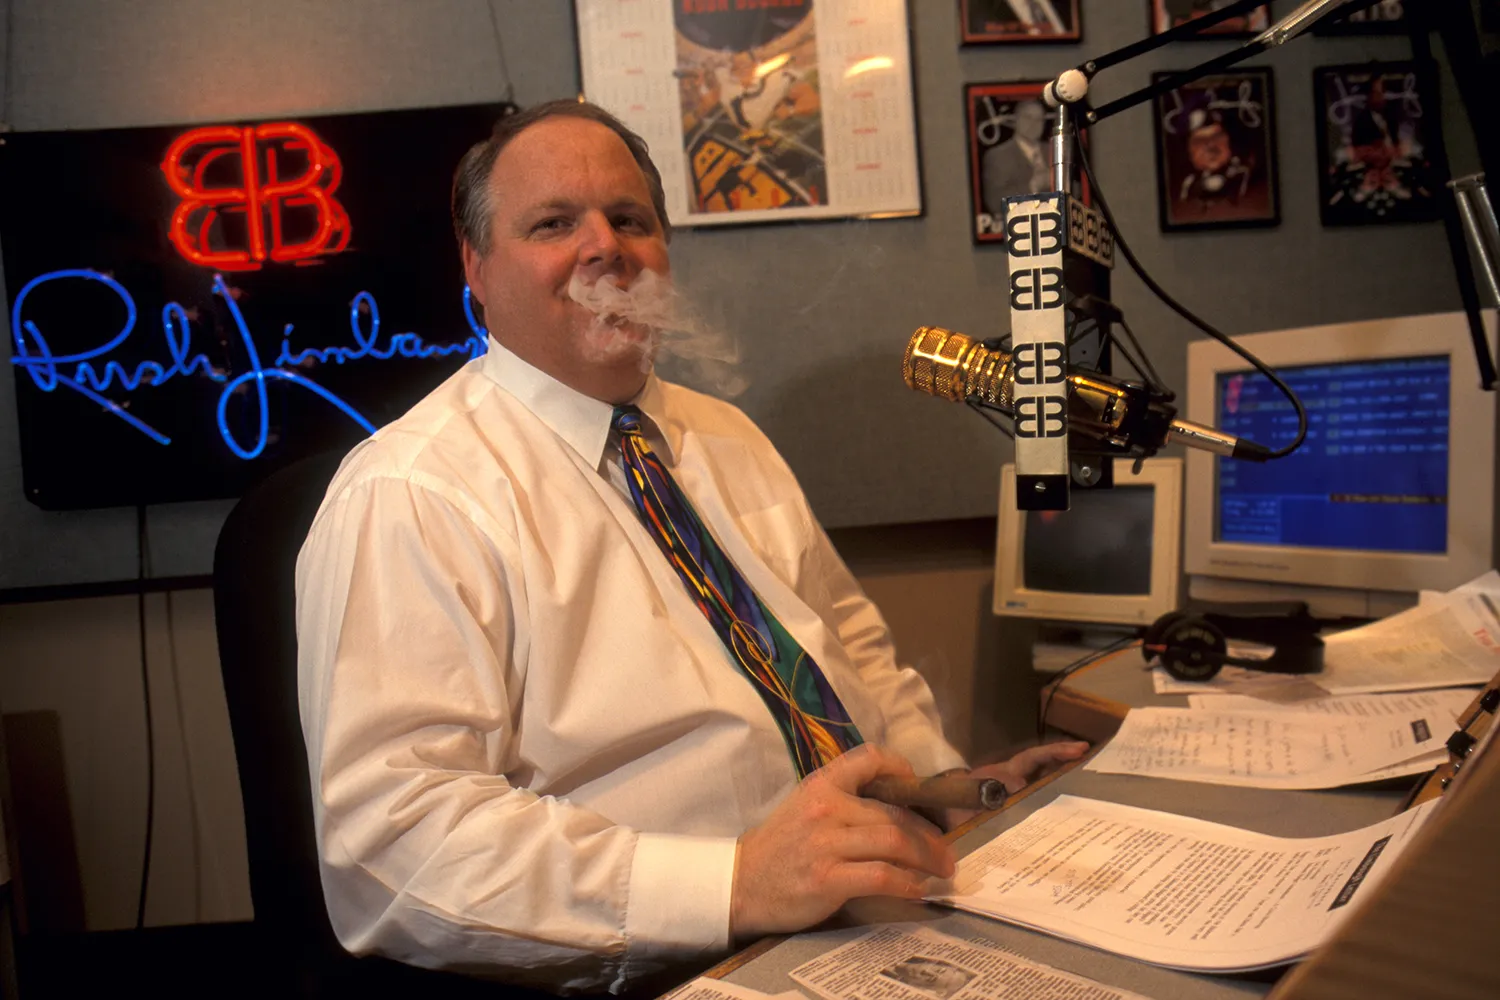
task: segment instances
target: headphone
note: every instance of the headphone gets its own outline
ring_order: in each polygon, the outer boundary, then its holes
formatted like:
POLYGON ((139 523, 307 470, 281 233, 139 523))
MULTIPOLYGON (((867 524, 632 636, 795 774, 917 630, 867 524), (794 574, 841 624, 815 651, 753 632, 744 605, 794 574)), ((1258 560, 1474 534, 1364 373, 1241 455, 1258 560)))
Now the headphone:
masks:
POLYGON ((1215 676, 1225 664, 1272 672, 1302 675, 1322 671, 1324 643, 1318 633, 1320 627, 1301 600, 1253 603, 1219 603, 1199 602, 1188 610, 1175 610, 1162 615, 1144 632, 1143 653, 1148 664, 1159 655, 1162 666, 1176 679, 1187 681, 1205 681, 1215 676), (1227 646, 1232 638, 1272 648, 1269 655, 1232 655, 1227 646))

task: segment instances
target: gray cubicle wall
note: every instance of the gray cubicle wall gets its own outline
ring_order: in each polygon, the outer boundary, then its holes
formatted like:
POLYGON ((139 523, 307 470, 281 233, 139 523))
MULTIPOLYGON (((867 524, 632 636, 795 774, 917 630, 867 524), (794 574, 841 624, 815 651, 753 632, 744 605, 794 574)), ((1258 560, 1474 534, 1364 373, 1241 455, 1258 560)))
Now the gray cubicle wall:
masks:
MULTIPOLYGON (((677 280, 741 341, 749 389, 738 401, 784 452, 828 526, 884 524, 990 515, 1008 441, 963 408, 910 393, 901 382, 898 363, 908 335, 919 324, 938 324, 988 337, 1006 329, 1003 250, 970 244, 962 91, 965 82, 1038 79, 1143 36, 1148 0, 1084 0, 1082 44, 959 47, 956 0, 909 0, 925 212, 920 218, 681 231, 672 245, 677 280)), ((2 116, 15 129, 92 128, 199 122, 477 102, 502 97, 508 76, 522 105, 577 93, 579 77, 569 0, 11 0, 2 116)), ((1158 230, 1150 119, 1142 107, 1100 126, 1092 142, 1100 178, 1131 241, 1159 279, 1229 333, 1455 309, 1459 302, 1440 225, 1326 231, 1317 220, 1312 67, 1408 55, 1404 38, 1313 38, 1256 61, 1276 68, 1283 224, 1270 230, 1162 235, 1158 230)), ((39 511, 22 497, 12 374, 0 376, 0 590, 128 579, 136 574, 135 512, 127 509, 59 513, 39 511)), ((227 502, 155 506, 148 511, 151 574, 164 577, 206 574, 227 502)), ((1133 276, 1118 274, 1115 294, 1169 384, 1180 384, 1189 329, 1150 298, 1133 276)), ((1230 46, 1224 41, 1182 44, 1100 76, 1096 90, 1104 100, 1145 84, 1152 69, 1182 68, 1230 46)), ((1457 166, 1473 166, 1472 140, 1449 87, 1446 119, 1457 166)))

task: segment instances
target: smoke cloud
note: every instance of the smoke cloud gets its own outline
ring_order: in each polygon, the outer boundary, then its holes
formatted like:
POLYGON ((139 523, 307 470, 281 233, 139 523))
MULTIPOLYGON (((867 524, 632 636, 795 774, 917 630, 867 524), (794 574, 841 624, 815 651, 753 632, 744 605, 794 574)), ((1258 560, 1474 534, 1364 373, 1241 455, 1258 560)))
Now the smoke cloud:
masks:
POLYGON ((625 357, 635 356, 643 372, 660 365, 674 380, 727 399, 742 394, 749 382, 735 370, 740 360, 739 349, 730 333, 713 325, 670 280, 646 268, 629 287, 623 287, 609 274, 589 285, 575 272, 568 288, 569 297, 594 314, 585 336, 585 349, 599 362, 613 362, 625 357))

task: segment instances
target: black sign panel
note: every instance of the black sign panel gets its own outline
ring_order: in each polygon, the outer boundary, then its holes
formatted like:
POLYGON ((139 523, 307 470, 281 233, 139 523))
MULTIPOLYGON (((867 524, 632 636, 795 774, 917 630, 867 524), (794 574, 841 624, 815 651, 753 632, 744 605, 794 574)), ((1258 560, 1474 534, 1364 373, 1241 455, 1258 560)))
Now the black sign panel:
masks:
POLYGON ((196 126, 11 134, 0 152, 0 219, 26 496, 42 508, 69 509, 231 497, 276 467, 315 451, 350 445, 400 414, 485 346, 481 327, 466 306, 464 280, 449 221, 452 172, 466 149, 486 136, 504 107, 488 105, 196 126))

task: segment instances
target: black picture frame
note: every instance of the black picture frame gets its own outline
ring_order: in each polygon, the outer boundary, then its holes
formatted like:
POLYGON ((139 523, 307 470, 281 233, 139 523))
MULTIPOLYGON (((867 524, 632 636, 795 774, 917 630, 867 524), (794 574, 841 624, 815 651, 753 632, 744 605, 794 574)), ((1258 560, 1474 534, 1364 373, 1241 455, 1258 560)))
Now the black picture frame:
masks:
MULTIPOLYGON (((971 208, 971 233, 974 245, 1004 243, 1002 199, 1007 196, 1053 190, 1046 140, 1055 111, 1046 107, 1041 95, 1049 80, 968 83, 964 86, 965 114, 971 208), (1016 139, 1017 123, 1023 114, 1030 119, 1028 131, 1042 129, 1033 155, 1026 154, 1016 139)), ((1091 202, 1086 178, 1073 194, 1086 203, 1091 202)))
MULTIPOLYGON (((1148 0, 1147 6, 1149 31, 1153 34, 1160 34, 1191 19, 1195 14, 1213 11, 1228 5, 1234 0, 1148 0)), ((1245 17, 1228 19, 1187 40, 1207 40, 1250 37, 1270 27, 1270 4, 1266 3, 1245 17)))
POLYGON ((1360 11, 1324 18, 1313 27, 1313 35, 1325 36, 1408 34, 1410 23, 1406 15, 1406 4, 1413 0, 1382 0, 1372 6, 1360 11))
POLYGON ((963 45, 990 45, 1044 43, 1076 43, 1082 40, 1081 0, 959 0, 960 36, 963 45))
MULTIPOLYGON (((1153 103, 1157 191, 1160 226, 1163 232, 1266 227, 1280 225, 1279 170, 1274 80, 1271 67, 1240 67, 1203 78, 1159 96, 1153 103)), ((1153 83, 1172 74, 1160 71, 1152 75, 1153 83)))
POLYGON ((1440 218, 1440 182, 1427 151, 1431 139, 1425 121, 1427 109, 1440 106, 1412 60, 1324 66, 1314 68, 1314 102, 1318 156, 1320 217, 1324 226, 1376 225, 1429 222, 1440 218), (1370 96, 1379 89, 1378 108, 1370 96))

